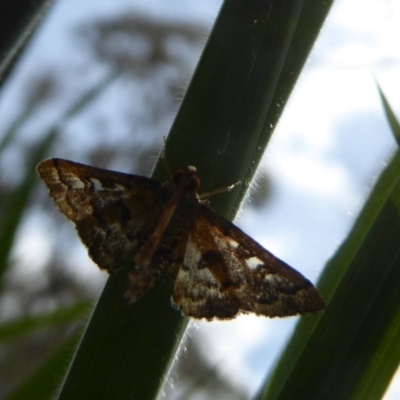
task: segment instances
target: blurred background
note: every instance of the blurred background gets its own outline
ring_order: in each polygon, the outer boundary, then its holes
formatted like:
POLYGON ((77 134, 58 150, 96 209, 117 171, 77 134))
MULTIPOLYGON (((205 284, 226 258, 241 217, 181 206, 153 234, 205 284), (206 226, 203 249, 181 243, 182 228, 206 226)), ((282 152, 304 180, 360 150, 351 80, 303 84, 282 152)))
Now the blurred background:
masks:
MULTIPOLYGON (((149 175, 208 36, 221 4, 218 0, 168 0, 115 0, 111 2, 58 0, 49 11, 0 93, 0 162, 1 262, 5 265, 0 295, 0 323, 3 327, 27 318, 15 339, 0 341, 0 393, 7 394, 33 373, 60 345, 82 329, 107 277, 90 261, 73 228, 54 206, 43 183, 33 173, 33 160, 38 157, 61 157, 101 167, 143 175, 149 175), (49 323, 27 337, 29 318, 62 309, 67 311, 77 304, 81 305, 59 323, 49 323)), ((247 233, 314 282, 330 257, 345 237, 377 177, 396 148, 381 106, 376 84, 380 84, 393 108, 400 114, 400 52, 398 47, 400 4, 394 0, 337 0, 334 5, 265 155, 249 194, 235 222, 247 233)), ((261 382, 269 372, 293 329, 296 319, 270 320, 252 316, 242 316, 231 322, 192 322, 178 359, 165 387, 166 398, 184 398, 189 392, 192 399, 246 399, 256 392, 261 382)), ((400 378, 395 378, 385 398, 400 398, 400 378)))

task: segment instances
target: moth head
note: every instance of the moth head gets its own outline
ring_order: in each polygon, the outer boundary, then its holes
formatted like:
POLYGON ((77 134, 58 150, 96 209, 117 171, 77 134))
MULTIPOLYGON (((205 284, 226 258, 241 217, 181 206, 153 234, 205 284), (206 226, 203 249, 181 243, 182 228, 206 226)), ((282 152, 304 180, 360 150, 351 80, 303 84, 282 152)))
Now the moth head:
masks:
POLYGON ((197 170, 194 166, 188 166, 187 168, 176 171, 172 177, 172 181, 176 186, 181 188, 187 191, 194 192, 194 193, 198 191, 200 184, 200 179, 196 176, 197 170))

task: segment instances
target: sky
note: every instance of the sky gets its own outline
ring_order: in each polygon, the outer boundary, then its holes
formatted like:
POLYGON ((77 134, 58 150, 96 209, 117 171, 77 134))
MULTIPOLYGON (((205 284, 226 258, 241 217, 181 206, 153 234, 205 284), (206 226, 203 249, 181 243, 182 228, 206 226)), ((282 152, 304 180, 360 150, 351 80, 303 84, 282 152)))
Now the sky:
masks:
MULTIPOLYGON (((375 181, 396 148, 384 115, 376 87, 378 81, 395 111, 400 115, 400 51, 398 45, 400 34, 400 3, 395 0, 337 0, 330 13, 276 130, 260 167, 271 177, 274 190, 272 198, 261 212, 244 204, 237 218, 238 225, 257 241, 315 282, 324 265, 346 236, 375 181)), ((74 51, 70 36, 71 27, 94 16, 105 16, 125 10, 135 10, 153 17, 169 20, 192 21, 211 28, 222 2, 214 0, 171 0, 167 2, 159 0, 114 0, 110 2, 63 0, 56 3, 32 43, 0 100, 0 111, 5 125, 16 111, 18 102, 23 94, 26 77, 35 66, 47 60, 61 65, 66 53, 74 51)), ((200 338, 212 365, 229 365, 222 372, 253 394, 272 366, 289 336, 297 319, 271 320, 250 316, 242 316, 231 322, 192 322, 188 333, 190 337, 200 338)), ((394 380, 385 397, 390 400, 400 397, 400 377, 394 380)), ((44 115, 40 123, 51 121, 56 116, 44 115)), ((83 247, 76 257, 87 258, 83 247)), ((23 237, 19 248, 26 249, 23 237)))

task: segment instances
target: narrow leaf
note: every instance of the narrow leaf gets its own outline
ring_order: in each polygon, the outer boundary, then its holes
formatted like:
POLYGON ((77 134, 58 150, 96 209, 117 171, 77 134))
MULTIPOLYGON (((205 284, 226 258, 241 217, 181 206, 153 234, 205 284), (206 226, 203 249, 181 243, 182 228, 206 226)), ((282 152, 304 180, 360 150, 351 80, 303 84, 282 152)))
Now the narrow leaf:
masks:
MULTIPOLYGON (((166 155, 169 163, 173 169, 189 165, 197 166, 204 192, 242 180, 241 193, 223 194, 212 199, 212 207, 225 216, 233 218, 248 184, 252 178, 273 130, 332 2, 313 2, 313 7, 300 1, 277 2, 230 0, 224 3, 167 140, 166 155), (298 29, 308 33, 305 41, 297 37, 298 29)), ((171 366, 188 321, 170 306, 171 284, 161 282, 141 300, 128 308, 123 299, 127 271, 123 270, 110 277, 90 322, 60 394, 59 399, 112 397, 119 400, 127 397, 151 399, 156 397, 164 376, 171 366)), ((163 182, 167 177, 164 167, 159 162, 152 177, 163 182)))
POLYGON ((389 103, 385 95, 378 84, 377 85, 377 86, 381 100, 385 113, 393 134, 398 145, 400 146, 400 126, 399 122, 396 117, 394 112, 389 103))

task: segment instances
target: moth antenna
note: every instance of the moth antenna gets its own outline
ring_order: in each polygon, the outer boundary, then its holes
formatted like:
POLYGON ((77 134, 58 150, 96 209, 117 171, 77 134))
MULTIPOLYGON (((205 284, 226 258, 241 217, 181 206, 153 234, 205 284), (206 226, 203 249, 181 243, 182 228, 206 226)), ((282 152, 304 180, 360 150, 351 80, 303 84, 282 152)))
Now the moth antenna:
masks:
POLYGON ((219 193, 223 193, 232 191, 234 188, 242 183, 243 182, 239 181, 229 186, 222 187, 218 189, 208 192, 200 194, 198 198, 203 199, 219 193))

